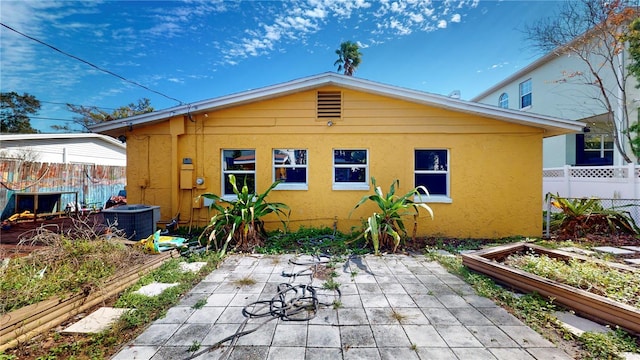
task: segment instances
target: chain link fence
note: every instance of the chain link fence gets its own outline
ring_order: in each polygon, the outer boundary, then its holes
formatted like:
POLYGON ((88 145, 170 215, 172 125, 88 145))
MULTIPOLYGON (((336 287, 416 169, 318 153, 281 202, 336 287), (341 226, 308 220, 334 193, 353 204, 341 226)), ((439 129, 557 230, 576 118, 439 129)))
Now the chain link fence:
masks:
POLYGON ((572 202, 584 199, 595 199, 603 208, 617 211, 627 213, 632 220, 637 224, 640 224, 640 199, 624 199, 602 198, 583 198, 553 197, 549 196, 552 194, 547 194, 545 206, 546 212, 544 217, 545 237, 549 239, 551 231, 551 222, 553 215, 562 213, 562 210, 552 205, 553 199, 564 199, 572 202))

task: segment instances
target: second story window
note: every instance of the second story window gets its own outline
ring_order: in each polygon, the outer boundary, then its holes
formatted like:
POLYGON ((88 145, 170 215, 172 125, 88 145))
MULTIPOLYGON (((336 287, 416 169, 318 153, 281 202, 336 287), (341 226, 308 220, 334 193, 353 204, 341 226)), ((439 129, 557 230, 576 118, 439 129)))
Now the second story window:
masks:
POLYGON ((502 93, 499 98, 499 102, 498 104, 500 108, 503 108, 508 109, 509 107, 508 100, 508 94, 506 93, 502 93))
POLYGON ((532 105, 532 84, 531 79, 529 79, 519 84, 520 104, 520 109, 528 107, 532 105))

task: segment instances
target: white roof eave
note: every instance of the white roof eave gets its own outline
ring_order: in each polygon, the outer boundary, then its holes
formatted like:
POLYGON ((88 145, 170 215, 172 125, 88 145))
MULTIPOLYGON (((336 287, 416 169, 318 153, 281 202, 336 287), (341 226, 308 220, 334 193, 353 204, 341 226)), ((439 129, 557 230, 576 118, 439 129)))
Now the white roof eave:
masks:
POLYGON ((354 90, 405 100, 411 102, 442 108, 525 125, 544 128, 546 136, 550 136, 581 131, 585 125, 577 122, 518 111, 499 108, 494 106, 461 100, 439 95, 384 84, 334 73, 324 73, 318 75, 299 79, 284 83, 238 93, 149 113, 102 123, 89 127, 93 131, 99 133, 120 130, 163 121, 171 117, 220 109, 268 99, 325 86, 338 86, 354 90))
POLYGON ((12 141, 46 139, 83 139, 92 138, 104 141, 119 148, 126 149, 126 144, 110 136, 93 133, 39 133, 37 134, 0 134, 0 141, 12 141))

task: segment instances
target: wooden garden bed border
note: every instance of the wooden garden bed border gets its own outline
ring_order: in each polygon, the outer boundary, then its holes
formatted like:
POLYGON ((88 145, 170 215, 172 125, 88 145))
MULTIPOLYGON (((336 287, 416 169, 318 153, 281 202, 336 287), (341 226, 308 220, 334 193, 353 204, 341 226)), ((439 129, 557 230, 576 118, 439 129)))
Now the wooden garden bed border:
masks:
POLYGON ((133 267, 125 272, 112 277, 100 290, 87 294, 77 294, 64 297, 56 297, 1 315, 0 320, 0 352, 9 349, 57 326, 72 317, 106 300, 124 290, 139 280, 141 276, 157 268, 169 259, 179 257, 179 252, 172 250, 152 257, 144 263, 133 267))
POLYGON ((607 325, 616 325, 636 335, 640 335, 640 309, 595 294, 505 265, 501 262, 510 254, 529 251, 565 260, 571 258, 604 264, 621 271, 629 271, 640 274, 640 270, 626 265, 607 262, 559 250, 553 250, 527 243, 521 242, 519 243, 509 244, 462 255, 463 265, 491 277, 508 286, 523 292, 536 292, 546 297, 552 298, 556 302, 574 310, 579 315, 607 325))

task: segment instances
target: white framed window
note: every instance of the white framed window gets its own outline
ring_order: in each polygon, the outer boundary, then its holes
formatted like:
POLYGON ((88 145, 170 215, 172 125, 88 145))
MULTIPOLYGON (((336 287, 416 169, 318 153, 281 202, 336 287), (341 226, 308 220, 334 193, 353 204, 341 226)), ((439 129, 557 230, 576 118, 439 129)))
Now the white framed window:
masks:
POLYGON ((416 196, 415 200, 419 202, 440 202, 451 203, 450 190, 449 149, 416 149, 414 153, 414 187, 423 186, 429 191, 429 196, 416 196))
POLYGON ((583 162, 587 164, 601 165, 606 164, 606 165, 613 164, 614 146, 613 137, 611 134, 603 133, 588 133, 584 135, 584 156, 583 162))
POLYGON ((499 98, 499 101, 498 106, 501 108, 509 109, 509 98, 507 93, 502 93, 499 98))
POLYGON ((308 173, 307 169, 308 161, 308 153, 306 149, 273 149, 273 181, 283 181, 274 189, 281 190, 308 190, 308 173))
POLYGON ((520 109, 530 107, 532 104, 532 83, 531 79, 529 79, 519 84, 520 105, 520 109))
POLYGON ((368 149, 333 149, 333 190, 369 190, 369 168, 368 149))
POLYGON ((222 196, 228 198, 235 198, 236 196, 229 181, 228 175, 233 174, 236 179, 236 184, 239 191, 246 182, 250 193, 255 193, 256 165, 256 153, 255 149, 222 149, 222 196))

